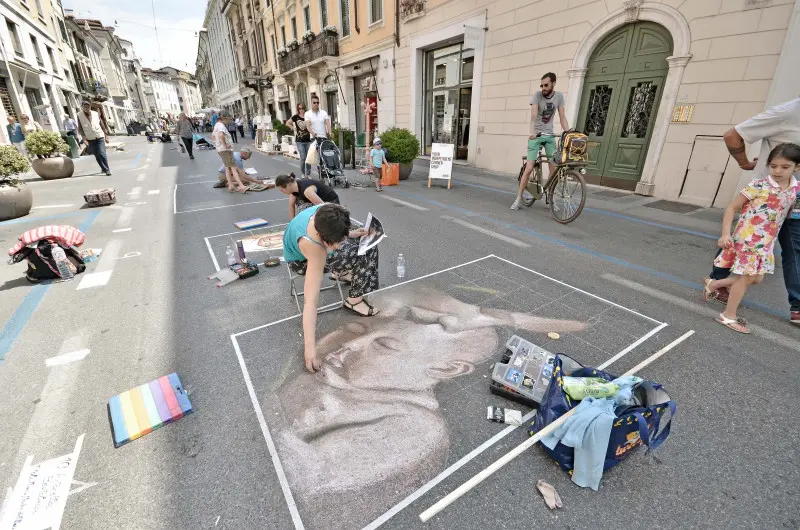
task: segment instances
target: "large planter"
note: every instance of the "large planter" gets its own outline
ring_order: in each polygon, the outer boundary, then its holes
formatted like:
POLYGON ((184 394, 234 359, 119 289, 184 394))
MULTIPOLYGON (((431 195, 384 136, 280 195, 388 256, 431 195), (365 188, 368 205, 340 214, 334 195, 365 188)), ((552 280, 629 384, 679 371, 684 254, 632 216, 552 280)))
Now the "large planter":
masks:
POLYGON ((19 182, 16 187, 0 184, 0 221, 3 221, 20 217, 27 215, 31 211, 33 195, 30 189, 24 182, 19 182))
POLYGON ((347 166, 351 164, 351 150, 349 149, 342 149, 342 161, 345 166, 347 166))
POLYGON ((74 164, 72 160, 65 156, 54 157, 32 160, 32 166, 37 175, 46 180, 58 179, 71 177, 74 172, 74 164))
POLYGON ((409 163, 401 163, 399 171, 399 180, 407 180, 412 172, 414 167, 413 162, 409 163))

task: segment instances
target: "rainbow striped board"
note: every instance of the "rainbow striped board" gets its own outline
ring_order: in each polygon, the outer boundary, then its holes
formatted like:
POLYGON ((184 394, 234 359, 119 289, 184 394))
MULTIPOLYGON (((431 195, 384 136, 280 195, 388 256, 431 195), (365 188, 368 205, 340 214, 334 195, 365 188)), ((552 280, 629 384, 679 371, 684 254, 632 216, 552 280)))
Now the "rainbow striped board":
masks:
POLYGON ((234 226, 239 230, 249 230, 268 225, 268 221, 261 218, 256 218, 251 220, 236 222, 235 221, 234 226))
POLYGON ((173 373, 132 389, 109 399, 108 408, 115 448, 134 440, 162 426, 177 420, 193 411, 189 398, 177 374, 173 373))

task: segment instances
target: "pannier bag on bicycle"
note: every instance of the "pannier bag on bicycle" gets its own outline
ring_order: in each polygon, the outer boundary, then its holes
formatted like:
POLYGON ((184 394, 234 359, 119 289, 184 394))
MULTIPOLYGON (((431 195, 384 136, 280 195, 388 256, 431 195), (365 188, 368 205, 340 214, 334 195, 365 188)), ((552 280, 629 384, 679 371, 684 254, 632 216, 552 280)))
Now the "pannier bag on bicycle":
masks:
POLYGON ((554 156, 554 160, 556 164, 564 164, 572 162, 588 162, 588 136, 578 131, 570 130, 562 133, 558 148, 554 156))

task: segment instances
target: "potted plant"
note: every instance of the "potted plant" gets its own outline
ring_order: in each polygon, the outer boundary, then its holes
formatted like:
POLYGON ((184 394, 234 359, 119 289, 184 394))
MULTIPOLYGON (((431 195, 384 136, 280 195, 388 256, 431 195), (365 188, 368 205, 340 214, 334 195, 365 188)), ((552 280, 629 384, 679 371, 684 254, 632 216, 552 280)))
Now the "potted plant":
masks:
POLYGON ((408 179, 413 169, 413 161, 419 156, 420 145, 418 139, 407 129, 393 127, 380 134, 383 146, 387 151, 387 159, 389 163, 400 163, 400 180, 404 180, 408 179))
POLYGON ((17 218, 28 214, 32 206, 32 193, 29 187, 23 182, 16 178, 17 174, 25 172, 29 167, 28 160, 19 153, 12 145, 0 146, 0 221, 17 218))
POLYGON ((351 163, 352 149, 355 139, 355 134, 352 130, 344 128, 334 127, 331 133, 332 139, 339 147, 342 153, 342 162, 345 166, 351 163), (340 144, 340 132, 342 132, 343 140, 340 144))
POLYGON ((284 47, 283 47, 278 50, 278 54, 280 57, 284 57, 288 55, 288 50, 284 47))
POLYGON ((286 45, 289 50, 295 50, 299 47, 299 43, 296 39, 292 39, 286 45))
POLYGON ((302 39, 304 42, 308 43, 312 42, 315 38, 316 37, 314 33, 309 29, 303 34, 302 39))
POLYGON ((278 137, 278 141, 280 144, 282 136, 287 135, 291 135, 293 131, 280 120, 276 118, 272 122, 272 126, 276 133, 278 137))
POLYGON ((325 26, 322 31, 324 34, 329 35, 337 35, 338 33, 338 28, 335 26, 328 25, 330 26, 325 26))
POLYGON ((32 162, 33 169, 40 177, 47 180, 71 177, 74 171, 74 165, 72 160, 63 154, 68 152, 68 146, 57 132, 49 131, 34 131, 27 135, 25 141, 28 152, 36 157, 32 162))

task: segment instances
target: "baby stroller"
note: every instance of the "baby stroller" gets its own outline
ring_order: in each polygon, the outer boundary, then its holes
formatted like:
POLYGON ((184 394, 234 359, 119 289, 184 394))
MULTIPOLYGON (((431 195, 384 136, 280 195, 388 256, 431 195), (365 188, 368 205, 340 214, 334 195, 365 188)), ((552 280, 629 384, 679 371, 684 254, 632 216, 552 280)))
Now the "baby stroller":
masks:
POLYGON ((194 142, 198 149, 215 149, 205 138, 200 135, 195 133, 192 136, 194 142))
POLYGON ((320 162, 318 168, 320 180, 328 186, 333 187, 337 185, 344 188, 348 188, 349 184, 343 167, 341 154, 339 149, 333 141, 329 139, 321 139, 318 144, 318 150, 320 158, 320 162))

